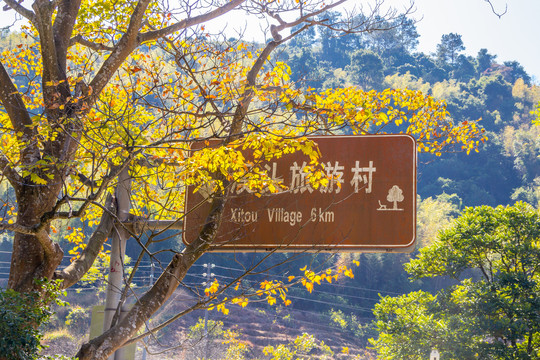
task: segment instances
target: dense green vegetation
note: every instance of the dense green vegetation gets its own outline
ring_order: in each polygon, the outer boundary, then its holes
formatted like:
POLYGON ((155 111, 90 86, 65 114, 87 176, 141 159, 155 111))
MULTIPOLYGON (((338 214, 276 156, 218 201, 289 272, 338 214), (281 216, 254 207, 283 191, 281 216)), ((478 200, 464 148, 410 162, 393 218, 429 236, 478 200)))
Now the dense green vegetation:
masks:
POLYGON ((537 359, 540 355, 540 285, 540 248, 538 244, 540 237, 540 215, 537 210, 521 201, 512 206, 492 208, 487 206, 469 208, 447 229, 443 231, 434 243, 421 249, 419 256, 406 264, 406 270, 413 279, 430 277, 447 276, 456 279, 459 283, 440 291, 435 295, 422 291, 413 292, 399 297, 385 297, 375 308, 376 324, 379 334, 377 339, 372 341, 382 358, 392 358, 425 359, 432 348, 437 348, 445 359, 537 359))

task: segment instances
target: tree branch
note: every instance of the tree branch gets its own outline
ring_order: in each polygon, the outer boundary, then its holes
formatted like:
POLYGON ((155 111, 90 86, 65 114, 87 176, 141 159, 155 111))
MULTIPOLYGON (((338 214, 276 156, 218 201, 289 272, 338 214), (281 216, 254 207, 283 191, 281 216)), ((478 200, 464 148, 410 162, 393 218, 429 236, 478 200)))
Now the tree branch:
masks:
POLYGON ((506 14, 508 10, 508 4, 505 4, 505 8, 504 12, 500 13, 496 11, 494 6, 491 1, 492 0, 485 0, 490 6, 493 13, 500 18, 506 14))
POLYGON ((4 175, 17 193, 19 191, 22 181, 21 176, 14 170, 10 164, 11 162, 4 154, 0 154, 0 172, 4 175))
POLYGON ((132 308, 120 322, 99 336, 91 340, 87 344, 83 345, 76 356, 80 360, 86 360, 105 359, 116 350, 124 345, 124 343, 134 336, 140 327, 144 326, 145 322, 168 300, 196 260, 206 252, 214 239, 220 224, 222 214, 226 201, 226 196, 216 196, 213 201, 211 210, 198 238, 186 246, 182 253, 175 255, 165 270, 152 287, 134 304, 132 308))
POLYGON ((122 224, 130 233, 139 235, 148 230, 152 231, 173 230, 183 230, 183 221, 179 219, 173 220, 148 220, 148 219, 130 214, 129 219, 126 221, 122 222, 122 224))
POLYGON ((85 198, 83 204, 74 212, 65 213, 57 212, 65 201, 65 199, 58 200, 53 209, 42 216, 38 228, 44 228, 51 220, 63 218, 66 219, 80 217, 90 204, 94 204, 100 206, 105 210, 105 208, 98 203, 95 202, 104 192, 111 181, 116 178, 121 171, 128 166, 140 151, 131 153, 130 156, 122 165, 113 167, 108 175, 104 176, 98 189, 97 192, 93 193, 87 198, 85 198))
POLYGON ((105 87, 115 72, 136 47, 140 44, 139 37, 139 30, 146 10, 151 0, 139 0, 136 5, 133 14, 131 15, 129 24, 125 34, 121 37, 119 41, 102 65, 95 76, 92 80, 89 85, 92 89, 93 93, 89 100, 90 105, 94 103, 101 92, 105 87))
POLYGON ((52 15, 55 9, 50 1, 46 0, 36 0, 32 6, 34 10, 35 14, 33 23, 39 32, 39 39, 41 47, 42 60, 43 64, 42 71, 43 93, 45 98, 45 107, 52 105, 47 101, 51 101, 50 97, 56 90, 56 86, 46 85, 51 82, 62 80, 59 76, 59 71, 58 60, 55 43, 52 20, 52 15))
POLYGON ((21 5, 20 2, 18 2, 14 0, 3 0, 6 4, 6 6, 4 6, 4 10, 8 10, 10 8, 14 10, 21 15, 30 21, 34 20, 35 13, 21 5))
POLYGON ((234 0, 219 8, 211 11, 205 14, 185 19, 175 24, 159 30, 155 30, 144 33, 139 33, 145 11, 149 3, 149 0, 140 0, 137 5, 131 17, 130 23, 126 32, 122 37, 109 56, 105 61, 90 84, 93 90, 93 94, 90 103, 95 102, 98 96, 106 85, 114 73, 133 50, 142 43, 160 38, 185 28, 205 22, 224 14, 238 6, 246 0, 234 0))
MULTIPOLYGON (((269 256, 275 252, 275 250, 268 253, 257 262, 248 268, 245 268, 243 273, 232 280, 228 281, 228 285, 221 287, 218 292, 204 301, 200 301, 193 306, 175 315, 169 319, 156 326, 144 333, 140 334, 126 342, 125 346, 129 345, 142 339, 151 334, 163 329, 181 317, 186 315, 195 310, 206 307, 210 302, 216 299, 218 294, 222 294, 234 284, 236 284, 249 275, 255 274, 254 270, 269 258, 269 256)), ((259 291, 257 290, 251 294, 243 295, 247 297, 254 297, 259 295, 259 291)), ((272 289, 283 288, 280 284, 272 289)), ((287 287, 293 286, 296 283, 290 283, 287 287)), ((228 300, 225 300, 220 303, 224 303, 228 300)))
POLYGON ((77 17, 81 2, 81 0, 60 0, 53 28, 57 56, 60 67, 64 73, 66 69, 67 52, 70 45, 70 39, 77 17))
POLYGON ((86 39, 81 35, 80 34, 70 39, 69 46, 72 46, 78 43, 91 49, 97 51, 113 51, 114 47, 104 45, 104 44, 95 43, 90 41, 86 39))
MULTIPOLYGON (((272 33, 281 31, 287 28, 290 28, 300 24, 307 21, 307 20, 325 12, 340 5, 349 0, 339 0, 337 2, 323 6, 318 10, 304 15, 300 17, 294 21, 288 23, 283 21, 284 20, 279 19, 279 25, 275 26, 272 33)), ((275 14, 269 14, 270 16, 275 17, 275 14)))
POLYGON ((35 228, 26 226, 20 225, 16 223, 11 224, 5 223, 0 223, 0 231, 1 231, 5 230, 27 235, 36 236, 38 232, 35 228))
POLYGON ((106 240, 110 233, 114 223, 113 215, 115 212, 115 207, 113 199, 111 195, 108 195, 105 204, 103 213, 98 226, 90 238, 86 247, 79 258, 74 261, 67 267, 60 271, 56 271, 52 279, 63 279, 62 288, 68 288, 76 283, 86 274, 93 264, 100 251, 103 244, 106 240))
POLYGON ((222 15, 236 8, 240 5, 246 1, 244 0, 232 0, 225 5, 221 7, 211 11, 205 14, 193 17, 187 18, 177 23, 162 29, 157 30, 149 31, 140 35, 140 42, 143 43, 149 41, 158 39, 171 34, 177 31, 202 23, 206 22, 222 15))
POLYGON ((261 69, 273 50, 282 42, 270 41, 265 47, 254 63, 246 76, 247 84, 246 90, 242 95, 241 99, 238 104, 234 114, 227 142, 233 141, 241 132, 248 109, 254 95, 254 89, 256 86, 256 78, 261 69))
POLYGON ((24 165, 32 164, 40 158, 39 150, 35 141, 36 131, 32 121, 21 96, 17 89, 14 85, 2 62, 0 62, 0 100, 8 115, 14 131, 19 141, 25 145, 21 151, 21 159, 24 165))

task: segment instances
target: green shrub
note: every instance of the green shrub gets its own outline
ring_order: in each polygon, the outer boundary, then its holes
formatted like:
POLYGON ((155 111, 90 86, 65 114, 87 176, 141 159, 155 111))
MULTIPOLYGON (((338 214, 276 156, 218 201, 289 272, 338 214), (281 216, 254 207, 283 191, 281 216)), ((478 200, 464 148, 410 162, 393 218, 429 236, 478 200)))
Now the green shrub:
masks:
POLYGON ((59 293, 58 288, 58 284, 54 282, 41 282, 41 286, 45 287, 44 293, 39 294, 38 292, 24 293, 20 293, 10 289, 0 291, 0 353, 6 360, 37 359, 41 347, 40 342, 42 338, 42 334, 39 330, 39 326, 46 321, 52 314, 49 303, 56 300, 59 293))
POLYGON ((89 326, 90 322, 90 313, 87 309, 80 306, 74 306, 69 312, 66 318, 66 322, 65 323, 68 329, 74 333, 78 334, 85 333, 89 326))

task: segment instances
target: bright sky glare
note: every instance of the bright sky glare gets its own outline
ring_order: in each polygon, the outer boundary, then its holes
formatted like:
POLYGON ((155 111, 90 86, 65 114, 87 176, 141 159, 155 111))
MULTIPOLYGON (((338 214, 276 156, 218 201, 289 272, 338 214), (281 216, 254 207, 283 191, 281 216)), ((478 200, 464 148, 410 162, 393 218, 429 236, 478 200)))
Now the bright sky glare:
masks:
MULTIPOLYGON (((492 13, 489 4, 484 0, 415 0, 416 10, 414 17, 419 20, 417 26, 420 37, 420 42, 418 50, 427 53, 433 53, 443 34, 456 33, 461 34, 468 55, 476 56, 477 52, 482 48, 487 48, 490 53, 497 55, 497 61, 501 63, 510 60, 517 60, 522 64, 527 72, 536 78, 536 82, 540 82, 540 47, 538 38, 540 34, 540 22, 538 18, 540 11, 540 0, 491 0, 496 9, 503 12, 507 3, 509 11, 500 19, 492 13)), ((229 22, 229 29, 235 26, 243 26, 245 19, 237 14, 232 14, 223 19, 229 22)), ((0 11, 0 26, 5 26, 11 24, 13 18, 10 12, 0 11)), ((246 41, 250 37, 261 39, 258 27, 251 24, 246 34, 246 41)), ((386 4, 395 6, 399 9, 408 4, 410 0, 386 0, 386 4)), ((350 0, 351 3, 368 4, 373 1, 365 0, 350 0)))
POLYGON ((500 19, 492 13, 489 4, 483 0, 416 0, 417 11, 414 17, 423 19, 417 24, 418 31, 421 36, 418 50, 428 53, 434 52, 443 34, 454 33, 460 34, 466 48, 465 52, 469 55, 475 56, 482 47, 488 49, 489 53, 497 55, 497 62, 516 60, 520 62, 528 73, 535 76, 536 82, 540 81, 540 22, 538 18, 540 11, 540 0, 492 0, 493 4, 497 10, 504 11, 506 3, 508 7, 507 13, 500 19))

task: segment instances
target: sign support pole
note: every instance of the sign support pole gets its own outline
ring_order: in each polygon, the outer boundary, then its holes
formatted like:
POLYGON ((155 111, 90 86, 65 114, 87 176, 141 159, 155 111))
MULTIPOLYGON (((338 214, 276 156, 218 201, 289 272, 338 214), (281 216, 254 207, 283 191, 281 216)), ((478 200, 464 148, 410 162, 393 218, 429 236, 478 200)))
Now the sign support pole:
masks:
MULTIPOLYGON (((108 330, 111 326, 114 315, 116 313, 121 297, 124 272, 124 262, 126 243, 129 236, 125 230, 116 225, 113 227, 108 284, 106 296, 104 320, 103 331, 108 330)), ((120 172, 118 179, 118 184, 115 191, 115 195, 117 204, 117 221, 124 221, 128 218, 130 207, 131 179, 129 174, 129 170, 127 167, 120 172)), ((125 360, 124 349, 120 349, 110 356, 108 360, 125 360)))

